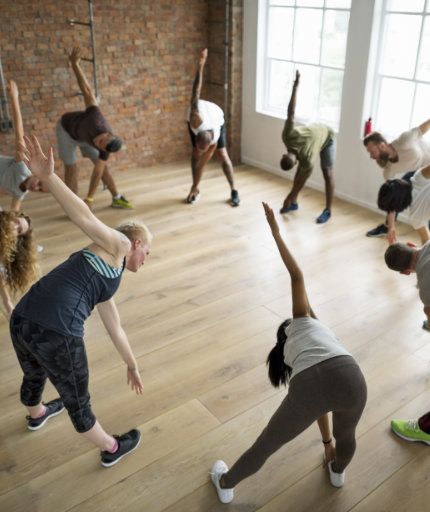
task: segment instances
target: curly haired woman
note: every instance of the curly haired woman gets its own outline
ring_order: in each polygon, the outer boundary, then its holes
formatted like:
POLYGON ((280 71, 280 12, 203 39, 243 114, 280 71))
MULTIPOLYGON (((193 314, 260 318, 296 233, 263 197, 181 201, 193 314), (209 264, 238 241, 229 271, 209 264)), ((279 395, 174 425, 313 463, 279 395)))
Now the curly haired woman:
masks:
POLYGON ((8 318, 10 316, 14 307, 11 296, 16 294, 25 292, 38 276, 38 266, 36 260, 37 251, 33 239, 33 233, 30 218, 21 213, 13 211, 0 211, 0 293, 8 318))

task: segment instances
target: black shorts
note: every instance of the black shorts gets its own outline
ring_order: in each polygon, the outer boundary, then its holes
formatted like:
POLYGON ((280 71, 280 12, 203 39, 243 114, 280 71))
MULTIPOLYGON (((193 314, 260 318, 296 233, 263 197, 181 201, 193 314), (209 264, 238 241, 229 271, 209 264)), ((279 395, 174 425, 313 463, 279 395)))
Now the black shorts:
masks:
MULTIPOLYGON (((223 124, 220 129, 220 134, 219 138, 217 142, 217 149, 221 149, 226 147, 225 125, 226 124, 223 124)), ((190 127, 190 125, 188 122, 188 130, 190 135, 191 141, 193 147, 196 147, 196 136, 193 132, 190 127)))

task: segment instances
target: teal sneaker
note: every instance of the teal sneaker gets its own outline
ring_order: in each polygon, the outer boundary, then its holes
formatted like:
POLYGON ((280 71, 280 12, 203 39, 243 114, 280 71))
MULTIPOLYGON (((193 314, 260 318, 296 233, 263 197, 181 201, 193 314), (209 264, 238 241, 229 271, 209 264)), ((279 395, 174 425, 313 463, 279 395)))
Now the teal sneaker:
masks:
POLYGON ((419 428, 418 420, 391 420, 391 428, 394 433, 401 438, 408 441, 415 442, 423 442, 430 446, 430 434, 428 434, 419 428))
POLYGON ((112 202, 111 206, 112 208, 125 209, 133 209, 134 205, 130 202, 122 195, 117 198, 112 198, 112 202))

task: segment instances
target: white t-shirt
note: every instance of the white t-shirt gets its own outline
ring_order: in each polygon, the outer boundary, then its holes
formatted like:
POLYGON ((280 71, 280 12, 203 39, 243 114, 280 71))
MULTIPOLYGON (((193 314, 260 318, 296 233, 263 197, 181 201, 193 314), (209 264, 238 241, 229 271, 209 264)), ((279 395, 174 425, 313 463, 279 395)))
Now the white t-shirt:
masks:
MULTIPOLYGON (((190 126, 190 128, 195 135, 203 131, 213 130, 213 140, 211 145, 217 143, 220 136, 220 132, 221 128, 224 123, 224 115, 222 110, 219 106, 214 103, 204 100, 198 100, 198 111, 201 118, 203 122, 198 128, 194 129, 190 126)), ((187 119, 190 120, 190 114, 187 119)))
POLYGON ((430 306, 430 242, 428 242, 421 248, 415 270, 417 277, 417 281, 419 292, 420 298, 425 306, 430 306))
POLYGON ((299 318, 293 318, 292 322, 285 330, 287 338, 284 348, 284 360, 286 365, 292 368, 292 372, 290 376, 290 380, 298 373, 325 360, 342 355, 352 355, 343 348, 336 336, 331 330, 316 319, 309 317, 301 317, 299 318))
POLYGON ((17 162, 11 157, 0 156, 0 187, 4 188, 9 193, 18 199, 22 199, 26 195, 27 191, 22 191, 19 187, 21 183, 31 176, 31 172, 30 171, 23 161, 17 162))
POLYGON ((399 160, 396 162, 388 162, 383 170, 384 180, 393 179, 397 174, 415 170, 430 164, 430 141, 423 139, 423 135, 419 127, 415 127, 403 133, 391 143, 397 151, 399 160))
POLYGON ((430 218, 430 179, 425 178, 422 174, 422 170, 420 168, 411 179, 412 189, 412 201, 409 209, 410 223, 416 229, 428 225, 430 218))

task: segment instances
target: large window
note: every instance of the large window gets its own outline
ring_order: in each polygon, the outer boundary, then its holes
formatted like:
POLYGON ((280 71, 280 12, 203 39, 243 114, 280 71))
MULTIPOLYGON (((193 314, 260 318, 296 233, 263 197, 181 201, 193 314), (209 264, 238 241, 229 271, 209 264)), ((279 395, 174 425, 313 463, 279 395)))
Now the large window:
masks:
POLYGON ((374 95, 373 110, 375 117, 375 128, 389 136, 395 136, 412 126, 418 125, 430 117, 430 0, 385 0, 383 14, 381 18, 381 32, 376 77, 376 91, 374 95))
POLYGON ((259 90, 258 109, 281 117, 285 117, 296 68, 301 72, 301 79, 295 116, 302 121, 318 120, 337 128, 339 120, 341 97, 351 0, 260 0, 262 27, 259 44, 263 43, 265 48, 261 50, 258 72, 262 78, 259 90))

